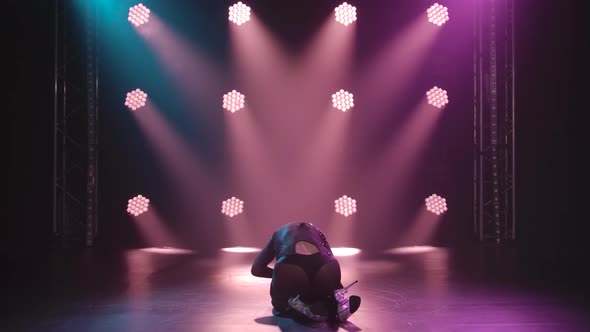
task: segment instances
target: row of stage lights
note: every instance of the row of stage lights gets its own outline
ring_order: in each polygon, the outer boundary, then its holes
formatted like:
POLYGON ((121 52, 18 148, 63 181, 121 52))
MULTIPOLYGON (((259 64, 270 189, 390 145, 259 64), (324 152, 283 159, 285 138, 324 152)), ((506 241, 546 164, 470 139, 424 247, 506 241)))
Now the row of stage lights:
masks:
MULTIPOLYGON (((352 215, 357 212, 357 205, 356 200, 346 195, 334 200, 335 212, 347 217, 352 215)), ((245 202, 235 197, 232 197, 222 202, 221 207, 221 213, 229 217, 234 217, 244 212, 244 208, 245 202)), ((136 217, 148 211, 150 200, 143 195, 139 195, 129 200, 128 199, 127 212, 136 217)), ((437 215, 440 215, 447 211, 446 199, 436 194, 433 194, 425 199, 425 205, 427 210, 437 215)))
MULTIPOLYGON (((233 113, 245 107, 245 95, 235 90, 233 90, 223 95, 222 108, 233 113)), ((346 90, 342 89, 331 95, 333 107, 344 112, 354 107, 354 95, 346 90)), ((435 86, 426 92, 427 103, 435 107, 441 109, 446 106, 449 102, 447 91, 435 86)), ((146 105, 147 99, 147 93, 139 89, 135 89, 135 90, 128 92, 126 96, 125 105, 131 110, 135 111, 146 105)))
MULTIPOLYGON (((222 105, 223 109, 227 110, 233 113, 245 107, 245 95, 235 90, 224 94, 222 105)), ((345 2, 335 8, 335 20, 340 23, 346 26, 357 20, 357 16, 356 7, 345 2)), ((229 7, 229 13, 228 17, 230 21, 238 25, 244 24, 250 20, 250 7, 240 2, 229 7)), ((332 101, 333 107, 344 112, 354 107, 354 94, 342 89, 332 94, 332 101)), ((428 21, 438 26, 440 26, 449 20, 448 8, 436 3, 427 9, 427 17, 428 21)), ((150 10, 141 3, 130 8, 128 19, 135 27, 145 24, 149 22, 150 10)), ((426 92, 427 103, 440 109, 447 105, 449 101, 447 91, 436 86, 426 92)), ((146 105, 147 98, 147 94, 139 89, 127 93, 125 104, 130 110, 136 110, 146 105)))
MULTIPOLYGON (((247 23, 250 19, 251 7, 239 2, 229 7, 228 20, 239 26, 247 23)), ((357 20, 357 8, 345 2, 334 9, 335 21, 347 26, 357 20)), ((233 90, 223 95, 222 108, 233 113, 245 107, 245 95, 235 90, 233 90)), ((448 8, 436 3, 427 9, 427 21, 440 27, 449 20, 448 8)), ((333 107, 344 112, 354 107, 354 95, 342 89, 331 95, 333 107)), ((133 25, 137 27, 149 22, 150 10, 141 3, 130 8, 128 19, 133 25)), ((440 109, 446 106, 449 102, 447 91, 435 86, 425 93, 429 104, 440 109)), ((345 195, 334 201, 335 212, 347 217, 357 212, 356 200, 345 195)), ((125 104, 129 109, 135 111, 146 105, 148 95, 139 88, 127 93, 125 104)), ((244 202, 234 196, 222 202, 221 213, 229 217, 234 217, 244 212, 244 202)), ((130 215, 138 216, 148 211, 149 207, 149 199, 141 195, 128 200, 127 211, 130 215)), ((426 209, 432 213, 439 215, 447 211, 446 199, 436 194, 433 194, 425 199, 426 209)))
MULTIPOLYGON (((248 22, 250 19, 251 8, 243 3, 239 2, 229 7, 228 20, 239 26, 248 22)), ((347 26, 357 20, 357 14, 356 7, 344 2, 334 9, 335 20, 343 25, 347 26)), ((442 5, 435 3, 426 10, 427 18, 429 22, 438 26, 441 26, 449 20, 448 8, 442 5)), ((139 4, 129 8, 128 21, 137 27, 149 22, 150 11, 147 7, 140 3, 139 4)))

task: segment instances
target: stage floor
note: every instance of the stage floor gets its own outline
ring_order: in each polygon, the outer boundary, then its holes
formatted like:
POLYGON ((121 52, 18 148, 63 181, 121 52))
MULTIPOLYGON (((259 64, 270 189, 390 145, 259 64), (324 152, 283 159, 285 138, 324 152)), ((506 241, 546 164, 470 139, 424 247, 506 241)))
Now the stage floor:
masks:
POLYGON ((127 331, 213 331, 375 331, 379 332, 400 331, 443 331, 447 332, 530 331, 564 332, 590 331, 590 321, 587 317, 588 307, 585 298, 588 294, 572 282, 549 279, 554 273, 538 274, 519 268, 519 261, 511 253, 488 251, 473 251, 467 255, 445 248, 414 248, 405 252, 390 252, 377 255, 362 253, 352 256, 340 257, 344 284, 359 280, 349 293, 362 296, 362 305, 346 325, 332 326, 323 323, 306 326, 287 318, 279 318, 272 315, 269 292, 269 280, 250 276, 250 263, 257 253, 237 253, 221 252, 215 255, 157 250, 130 250, 116 254, 88 251, 81 254, 65 253, 48 254, 46 261, 14 264, 3 276, 10 278, 5 283, 9 295, 3 298, 5 308, 0 331, 98 331, 102 332, 127 331))

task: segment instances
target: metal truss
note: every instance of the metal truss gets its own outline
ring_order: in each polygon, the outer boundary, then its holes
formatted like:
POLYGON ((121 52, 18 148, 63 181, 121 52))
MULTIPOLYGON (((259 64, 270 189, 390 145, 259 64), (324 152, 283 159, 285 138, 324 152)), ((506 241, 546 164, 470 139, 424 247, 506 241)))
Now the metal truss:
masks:
POLYGON ((81 2, 73 0, 54 0, 54 96, 53 147, 54 151, 53 166, 53 233, 58 243, 65 246, 93 245, 96 237, 98 220, 97 221, 98 132, 98 86, 96 36, 97 28, 96 9, 94 1, 81 2))
POLYGON ((516 239, 515 203, 515 111, 514 7, 513 0, 485 0, 475 2, 474 15, 474 186, 474 229, 480 241, 491 241, 498 243, 516 239))

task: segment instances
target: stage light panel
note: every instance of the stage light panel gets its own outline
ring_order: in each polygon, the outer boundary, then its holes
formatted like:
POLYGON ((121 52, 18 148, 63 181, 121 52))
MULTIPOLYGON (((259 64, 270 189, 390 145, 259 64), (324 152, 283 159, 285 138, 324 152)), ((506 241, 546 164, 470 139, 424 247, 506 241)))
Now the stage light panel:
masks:
POLYGON ((447 91, 435 86, 426 93, 428 104, 432 105, 440 109, 446 106, 449 102, 447 91))
POLYGON ((243 212, 244 208, 244 202, 236 197, 232 197, 222 202, 222 207, 221 212, 226 215, 230 217, 233 217, 243 212))
POLYGON ((128 200, 127 211, 129 213, 132 215, 136 216, 136 217, 148 211, 149 207, 149 199, 141 195, 138 195, 128 200))
POLYGON ((128 92, 126 96, 125 105, 130 109, 134 111, 144 106, 145 106, 147 100, 148 94, 139 89, 135 89, 135 90, 128 92))
POLYGON ((144 24, 148 22, 149 20, 150 13, 150 9, 145 6, 141 3, 138 4, 129 8, 128 19, 128 21, 132 23, 136 27, 144 24))
POLYGON ((356 200, 346 195, 345 195, 335 200, 335 211, 338 213, 343 215, 347 217, 357 212, 357 209, 356 200))
POLYGON ((426 206, 427 210, 437 215, 440 215, 448 210, 446 202, 446 199, 445 199, 440 196, 436 194, 432 194, 432 195, 426 198, 425 201, 426 206))
POLYGON ((354 98, 353 94, 342 89, 337 92, 333 94, 332 95, 332 99, 333 107, 342 111, 342 112, 346 112, 348 110, 353 108, 354 106, 354 98))

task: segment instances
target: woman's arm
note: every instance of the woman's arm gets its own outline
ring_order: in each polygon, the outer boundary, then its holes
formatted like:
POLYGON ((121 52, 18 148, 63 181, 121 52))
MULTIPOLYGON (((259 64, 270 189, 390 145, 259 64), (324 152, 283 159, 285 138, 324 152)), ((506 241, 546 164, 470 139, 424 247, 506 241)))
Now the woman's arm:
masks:
POLYGON ((251 270, 252 275, 259 277, 268 278, 272 278, 273 273, 273 269, 268 267, 268 264, 275 259, 274 235, 270 240, 257 256, 254 261, 251 270))

